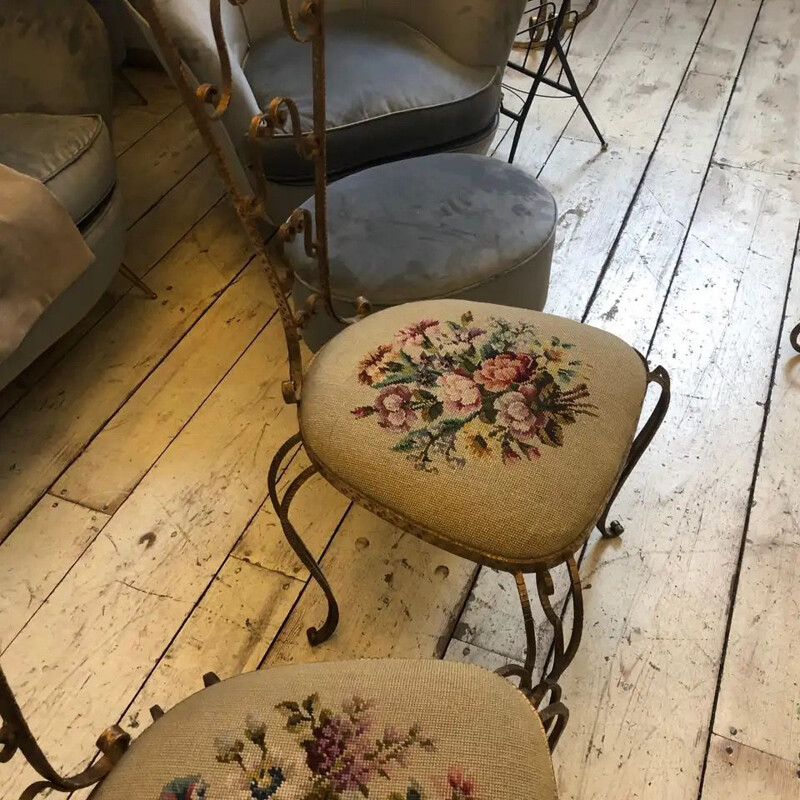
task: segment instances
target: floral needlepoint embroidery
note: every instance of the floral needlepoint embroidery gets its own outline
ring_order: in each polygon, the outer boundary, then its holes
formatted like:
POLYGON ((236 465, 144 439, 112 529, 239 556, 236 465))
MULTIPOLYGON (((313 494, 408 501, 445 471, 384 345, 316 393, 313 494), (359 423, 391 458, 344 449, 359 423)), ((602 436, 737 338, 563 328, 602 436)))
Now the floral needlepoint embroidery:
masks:
POLYGON ((283 784, 285 779, 282 768, 271 764, 266 742, 267 731, 266 723, 258 721, 249 716, 244 727, 244 738, 217 739, 217 761, 224 764, 236 764, 241 771, 247 788, 247 797, 251 800, 269 800, 283 784), (250 744, 250 750, 255 750, 256 754, 255 760, 249 755, 245 740, 250 744))
POLYGON ((203 780, 198 776, 190 776, 192 777, 177 778, 173 780, 163 788, 159 800, 205 800, 207 787, 203 780))
POLYGON ((337 711, 323 705, 316 692, 300 702, 284 701, 274 707, 282 719, 280 726, 290 733, 288 750, 285 739, 279 746, 269 742, 268 722, 249 716, 238 733, 216 739, 216 761, 230 769, 231 773, 216 786, 216 795, 200 776, 176 777, 162 789, 159 800, 279 800, 284 797, 299 800, 354 800, 359 797, 375 800, 480 800, 474 780, 455 766, 444 772, 430 769, 437 750, 434 741, 423 734, 419 723, 398 729, 390 725, 379 725, 374 716, 374 703, 354 697, 337 711), (427 774, 427 788, 422 788, 427 774))
POLYGON ((434 742, 423 736, 418 725, 413 726, 403 733, 387 727, 381 736, 376 735, 370 712, 371 704, 356 697, 342 706, 342 712, 338 714, 321 706, 318 695, 313 694, 300 703, 288 701, 279 704, 277 708, 287 714, 286 729, 297 734, 304 752, 307 766, 314 777, 310 791, 305 795, 304 800, 337 800, 344 793, 355 790, 365 797, 370 797, 370 784, 376 777, 390 780, 392 768, 396 766, 407 766, 411 751, 417 748, 427 751, 434 751, 434 742))
POLYGON ((427 319, 399 331, 391 344, 383 344, 363 358, 358 368, 358 382, 377 391, 374 402, 351 411, 358 418, 377 417, 378 426, 400 436, 392 448, 407 455, 418 469, 436 473, 438 460, 462 468, 470 455, 479 458, 497 456, 508 464, 541 456, 539 446, 563 447, 564 427, 575 423, 579 415, 596 416, 596 406, 589 402, 590 392, 582 372, 586 365, 574 357, 575 346, 552 336, 540 337, 532 323, 513 323, 501 318, 490 318, 484 328, 474 324, 473 314, 466 312, 458 322, 427 319))

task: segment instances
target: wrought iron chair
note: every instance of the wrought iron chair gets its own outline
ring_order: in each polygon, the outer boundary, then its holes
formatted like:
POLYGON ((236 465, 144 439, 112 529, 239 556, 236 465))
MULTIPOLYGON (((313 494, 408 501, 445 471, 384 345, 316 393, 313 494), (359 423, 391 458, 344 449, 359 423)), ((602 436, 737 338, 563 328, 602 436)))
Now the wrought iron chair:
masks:
MULTIPOLYGON (((324 0, 306 0, 297 20, 285 0, 281 2, 288 32, 298 42, 310 42, 314 77, 314 130, 303 133, 293 100, 277 97, 248 127, 251 143, 285 128, 294 134, 299 153, 314 161, 316 180, 315 209, 296 210, 267 247, 262 237, 264 180, 257 194, 239 193, 211 132, 221 113, 212 100, 222 94, 208 86, 195 91, 181 72, 180 58, 153 0, 143 5, 151 28, 201 132, 214 153, 241 219, 264 262, 288 343, 288 378, 283 385, 284 401, 298 406, 299 431, 278 450, 268 474, 269 492, 286 537, 327 597, 327 616, 322 626, 308 629, 309 643, 319 645, 335 632, 340 615, 332 589, 288 517, 292 501, 305 482, 317 472, 346 495, 389 522, 448 551, 515 575, 524 618, 528 649, 524 665, 504 668, 502 674, 515 677, 535 705, 560 701, 559 678, 577 652, 583 619, 581 587, 575 556, 596 524, 605 536, 620 535, 622 526, 606 523, 611 504, 663 420, 669 401, 669 378, 664 368, 649 369, 642 355, 612 335, 577 322, 532 311, 465 300, 435 300, 401 305, 369 315, 369 300, 358 298, 352 317, 345 318, 332 297, 327 229, 324 0), (317 266, 320 287, 297 308, 289 300, 294 275, 282 249, 297 238, 317 266), (538 596, 554 634, 554 646, 542 678, 535 678, 536 638, 524 574, 535 573, 538 596), (312 317, 325 314, 347 325, 305 366, 300 345, 302 332, 312 317), (561 617, 552 604, 552 569, 562 565, 568 570, 574 614, 571 635, 566 642, 561 617), (299 443, 312 463, 279 496, 276 484, 281 467, 299 443), (654 412, 637 436, 636 430, 649 383, 662 387, 654 412)), ((219 0, 211 0, 212 19, 219 21, 219 0)))
MULTIPOLYGON (((501 82, 525 0, 471 0, 455 5, 449 0, 432 0, 422 3, 399 0, 328 0, 327 109, 329 179, 335 179, 370 165, 436 152, 486 153, 493 140, 501 102, 501 82)), ((283 36, 283 19, 278 3, 224 5, 219 24, 212 26, 194 0, 164 0, 159 7, 180 51, 187 72, 193 82, 221 87, 213 98, 223 123, 214 133, 229 152, 232 145, 245 172, 237 176, 245 192, 246 176, 253 177, 245 132, 252 116, 264 111, 274 96, 293 97, 299 121, 310 127, 313 113, 311 73, 301 48, 283 36)), ((271 188, 265 199, 267 215, 276 226, 314 192, 313 173, 308 161, 297 154, 291 137, 278 130, 274 136, 261 142, 257 154, 271 188)), ((134 10, 142 7, 141 0, 125 0, 134 10)), ((152 41, 152 34, 142 17, 134 12, 152 41)))
POLYGON ((18 750, 42 778, 23 790, 19 800, 30 800, 45 790, 71 792, 97 784, 91 800, 257 800, 289 798, 338 800, 355 792, 409 800, 481 800, 500 796, 514 800, 558 800, 550 753, 563 726, 565 710, 557 705, 546 710, 541 718, 514 686, 481 668, 445 661, 369 661, 276 667, 221 681, 211 673, 204 676, 205 688, 166 713, 157 706, 150 710, 154 723, 135 740, 115 724, 97 740, 101 758, 75 776, 64 777, 50 764, 32 733, 0 669, 0 763, 10 761, 18 750), (548 742, 541 719, 554 729, 548 742), (468 703, 468 713, 458 713, 468 703))
POLYGON ((555 3, 550 1, 541 3, 537 1, 525 13, 526 18, 515 42, 515 48, 525 50, 521 63, 511 59, 508 64, 508 69, 531 80, 528 90, 522 94, 518 88, 504 85, 509 92, 521 100, 521 105, 517 111, 504 102, 500 112, 513 120, 515 125, 508 161, 513 163, 525 123, 536 96, 542 86, 546 86, 575 99, 597 137, 603 150, 607 149, 607 144, 588 108, 569 64, 568 56, 574 33, 580 21, 590 15, 597 8, 597 0, 591 0, 582 11, 573 10, 571 0, 563 0, 557 10, 555 3), (558 66, 559 76, 555 79, 549 74, 554 66, 558 66), (533 63, 539 50, 539 63, 533 63))

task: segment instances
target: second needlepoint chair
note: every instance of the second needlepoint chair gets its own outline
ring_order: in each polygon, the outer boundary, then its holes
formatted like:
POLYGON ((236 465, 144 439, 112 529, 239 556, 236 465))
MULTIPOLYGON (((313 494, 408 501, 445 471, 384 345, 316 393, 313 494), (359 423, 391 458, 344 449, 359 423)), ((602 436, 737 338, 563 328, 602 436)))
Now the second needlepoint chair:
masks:
POLYGON ((333 289, 328 223, 324 73, 326 1, 306 0, 296 20, 287 0, 281 2, 289 34, 299 42, 310 42, 315 90, 313 129, 295 127, 290 99, 279 98, 253 120, 249 130, 270 133, 291 123, 299 153, 314 161, 316 185, 314 207, 295 210, 268 248, 262 236, 264 180, 255 195, 239 193, 212 133, 218 116, 203 105, 218 94, 203 86, 195 93, 154 0, 141 0, 148 22, 199 128, 214 153, 240 216, 263 260, 276 298, 287 344, 289 377, 282 386, 285 401, 298 407, 299 431, 278 450, 268 474, 269 492, 286 537, 326 595, 329 610, 322 625, 307 632, 313 646, 333 635, 340 616, 332 588, 290 521, 290 506, 304 483, 318 471, 347 496, 389 522, 448 551, 515 574, 528 646, 524 665, 505 667, 501 674, 516 677, 534 705, 560 701, 559 678, 574 657, 580 641, 583 613, 581 588, 575 556, 596 524, 604 535, 619 535, 622 527, 605 523, 611 503, 663 420, 669 401, 669 378, 662 368, 650 369, 642 356, 620 339, 591 326, 534 311, 465 298, 424 300, 383 309, 371 315, 368 298, 353 297, 354 317, 348 317, 333 289), (534 573, 538 597, 553 632, 553 646, 541 677, 536 677, 536 633, 524 574, 534 573), (334 336, 307 365, 300 344, 311 320, 326 315, 346 329, 334 336), (317 267, 316 281, 303 300, 290 297, 297 262, 280 255, 295 240, 317 267), (555 590, 551 570, 565 564, 573 610, 571 636, 565 636, 561 616, 550 598, 555 590), (282 466, 300 443, 312 462, 279 496, 276 482, 282 466), (659 383, 662 393, 649 420, 636 432, 649 383, 659 383))
POLYGON ((448 661, 366 661, 274 667, 221 681, 211 673, 203 677, 206 687, 165 713, 157 706, 151 710, 155 722, 134 741, 119 726, 112 726, 97 740, 102 756, 84 772, 68 777, 58 774, 39 747, 0 669, 0 767, 19 751, 43 778, 25 789, 19 800, 29 800, 47 789, 69 792, 97 784, 91 800, 336 800, 361 796, 381 800, 558 800, 550 752, 541 720, 563 727, 562 709, 551 707, 538 715, 523 695, 506 681, 479 667, 448 661))

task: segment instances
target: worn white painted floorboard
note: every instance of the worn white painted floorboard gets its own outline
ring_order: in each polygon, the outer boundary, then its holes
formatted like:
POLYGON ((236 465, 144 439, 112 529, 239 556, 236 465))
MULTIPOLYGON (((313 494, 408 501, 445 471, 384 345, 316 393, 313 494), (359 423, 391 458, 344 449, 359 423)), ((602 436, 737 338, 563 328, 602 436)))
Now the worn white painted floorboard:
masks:
POLYGON ((161 297, 153 302, 136 293, 129 293, 84 338, 33 387, 29 395, 0 421, 0 493, 4 500, 0 508, 0 539, 21 518, 136 388, 210 305, 247 262, 250 250, 228 205, 218 206, 153 269, 147 279, 161 297))
POLYGON ((52 493, 111 514, 120 506, 144 475, 271 318, 274 307, 266 274, 261 264, 254 260, 158 367, 109 421, 87 448, 54 485, 52 493))
MULTIPOLYGON (((562 217, 562 231, 557 262, 569 275, 554 278, 548 308, 554 312, 580 318, 592 287, 575 287, 586 271, 587 258, 598 264, 611 257, 597 297, 588 313, 588 322, 606 328, 645 352, 649 344, 701 187, 731 90, 759 4, 758 0, 746 0, 733 6, 717 6, 711 15, 630 211, 627 204, 636 190, 637 173, 631 170, 635 154, 612 150, 598 157, 592 144, 572 141, 563 143, 563 169, 553 171, 561 176, 561 193, 571 198, 562 217), (693 134, 687 133, 686 120, 694 107, 707 110, 693 121, 693 134), (623 233, 612 253, 612 245, 624 219, 623 233)), ((519 660, 524 656, 520 609, 512 577, 489 570, 483 570, 466 608, 455 637, 519 660)), ((648 157, 642 149, 636 162, 643 169, 648 157)), ((547 630, 540 632, 540 649, 547 644, 547 630)), ((669 96, 661 89, 662 102, 669 102, 669 96)), ((557 150, 547 169, 561 156, 557 150)), ((638 25, 649 32, 650 25, 638 25)))
POLYGON ((800 800, 800 780, 797 761, 784 760, 723 737, 713 734, 709 753, 705 784, 701 800, 737 800, 742 797, 751 800, 800 800))
POLYGON ((48 596, 99 533, 108 520, 109 516, 46 494, 26 518, 15 529, 0 549, 0 655, 37 611, 48 596))
MULTIPOLYGON (((130 139, 116 142, 136 213, 149 210, 132 228, 128 259, 178 308, 195 309, 177 326, 156 303, 134 314, 135 294, 106 306, 51 363, 44 359, 20 394, 0 394, 0 413, 30 389, 25 415, 18 407, 0 423, 0 460, 9 441, 19 471, 0 469, 0 527, 7 532, 25 508, 34 508, 0 547, 0 582, 9 566, 25 577, 0 590, 10 605, 0 612, 0 644, 18 636, 2 660, 56 763, 78 766, 90 755, 94 736, 116 718, 140 732, 151 702, 167 706, 199 687, 203 670, 227 675, 257 666, 274 640, 267 662, 360 655, 442 654, 494 668, 520 655, 521 626, 511 582, 504 593, 485 571, 457 633, 470 641, 448 640, 473 576, 473 565, 431 548, 356 509, 318 478, 309 483, 293 507, 293 517, 326 567, 343 607, 339 631, 328 645, 311 652, 304 629, 321 619, 325 607, 313 583, 289 614, 307 576, 283 539, 266 494, 265 470, 275 446, 297 425, 279 395, 281 336, 272 323, 248 350, 245 329, 256 322, 239 318, 202 365, 202 342, 223 324, 226 302, 242 310, 233 287, 216 297, 249 256, 232 214, 219 207, 167 256, 162 256, 220 196, 214 173, 172 109, 171 89, 137 73, 137 85, 152 106, 128 105, 130 139), (112 501, 113 518, 42 494, 66 467, 59 489, 98 499, 112 483, 126 486, 112 501), (64 534, 39 564, 26 557, 56 526, 64 534), (228 280, 198 278, 194 271, 207 258, 228 280), (157 160, 159 177, 148 185, 147 169, 157 160), (98 384, 98 364, 110 374, 98 384)), ((656 337, 654 355, 672 370, 677 395, 664 429, 617 504, 628 531, 620 542, 590 544, 582 569, 587 605, 586 639, 564 686, 573 717, 556 755, 562 798, 696 798, 744 523, 799 206, 792 174, 797 161, 795 2, 766 2, 713 161, 750 170, 713 166, 704 188, 704 176, 758 3, 753 0, 718 1, 682 82, 711 0, 664 5, 653 0, 606 0, 580 31, 571 59, 612 148, 601 156, 579 115, 551 154, 543 177, 556 193, 562 215, 550 308, 580 316, 601 270, 606 269, 588 319, 647 347, 688 227, 690 232, 656 337)), ((786 416, 768 426, 753 525, 762 518, 766 537, 748 541, 728 658, 705 774, 705 800, 743 796, 798 800, 796 727, 788 712, 794 642, 772 620, 785 620, 798 567, 787 552, 796 529, 783 519, 791 506, 790 373, 779 373, 772 408, 785 396, 786 416), (759 606, 765 586, 778 589, 782 602, 759 606), (771 621, 766 627, 745 624, 760 613, 771 621)), ((539 170, 572 115, 572 100, 540 100, 534 107, 518 161, 539 170)), ((17 794, 23 778, 15 771, 9 791, 17 794)), ((800 319, 796 289, 788 313, 800 319)), ((284 481, 304 463, 298 456, 284 481)))
MULTIPOLYGON (((269 325, 151 470, 3 656, 3 668, 55 763, 74 769, 85 759, 86 747, 111 720, 119 718, 213 578, 266 495, 265 474, 274 451, 296 425, 295 411, 281 402, 280 383, 285 379, 284 344, 277 324, 269 325), (72 732, 66 739, 61 735, 65 726, 72 732), (50 709, 59 708, 58 718, 50 709)), ((21 792, 23 775, 11 765, 8 791, 21 792)))
POLYGON ((800 257, 794 264, 792 287, 788 300, 789 313, 780 340, 780 349, 746 539, 713 731, 754 749, 800 764, 800 524, 800 467, 797 456, 798 428, 800 421, 800 357, 789 344, 789 332, 800 320, 800 257))

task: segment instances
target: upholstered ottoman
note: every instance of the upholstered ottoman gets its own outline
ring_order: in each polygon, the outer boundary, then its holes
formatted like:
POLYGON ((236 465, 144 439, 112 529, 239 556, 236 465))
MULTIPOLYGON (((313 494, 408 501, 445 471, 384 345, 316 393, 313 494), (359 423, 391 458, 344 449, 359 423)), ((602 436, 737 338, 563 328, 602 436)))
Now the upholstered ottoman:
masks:
MULTIPOLYGON (((386 164, 347 177, 328 187, 328 219, 332 293, 340 316, 352 316, 356 297, 367 297, 375 311, 406 302, 448 297, 510 305, 541 311, 546 301, 556 225, 556 203, 547 189, 526 171, 501 161, 477 155, 446 153, 386 164)), ((302 236, 284 245, 283 254, 295 274, 295 308, 301 308, 308 295, 319 291, 317 261, 307 256, 302 236)), ((315 315, 303 331, 309 348, 316 350, 343 327, 326 315, 315 315)), ((314 198, 301 206, 314 213, 314 198)))

